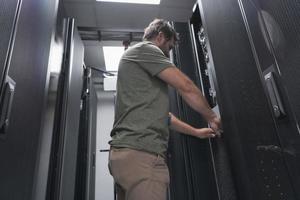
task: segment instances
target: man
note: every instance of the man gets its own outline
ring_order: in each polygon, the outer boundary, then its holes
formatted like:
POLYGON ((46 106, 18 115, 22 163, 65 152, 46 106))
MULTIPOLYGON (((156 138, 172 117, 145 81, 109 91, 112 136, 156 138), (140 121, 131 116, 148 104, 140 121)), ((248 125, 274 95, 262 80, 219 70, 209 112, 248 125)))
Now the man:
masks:
POLYGON ((114 128, 111 133, 112 139, 110 142, 111 148, 109 162, 110 171, 116 183, 118 200, 165 200, 169 181, 169 172, 165 160, 169 134, 169 127, 181 133, 201 138, 208 138, 215 137, 220 130, 221 126, 220 120, 211 109, 199 89, 194 85, 192 81, 175 67, 169 60, 169 52, 174 46, 178 38, 177 34, 167 21, 156 19, 145 29, 144 37, 144 41, 133 46, 124 53, 119 64, 119 68, 117 86, 117 95, 114 128), (168 85, 174 87, 188 104, 205 118, 212 128, 198 129, 193 127, 181 121, 169 112, 168 85))

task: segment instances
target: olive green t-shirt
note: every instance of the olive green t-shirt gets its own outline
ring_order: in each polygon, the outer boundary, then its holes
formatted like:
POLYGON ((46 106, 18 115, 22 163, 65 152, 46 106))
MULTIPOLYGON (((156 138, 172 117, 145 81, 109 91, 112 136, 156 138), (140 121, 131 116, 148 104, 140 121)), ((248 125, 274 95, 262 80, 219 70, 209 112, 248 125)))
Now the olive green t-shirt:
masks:
POLYGON ((160 72, 169 67, 175 67, 158 47, 149 41, 145 41, 137 44, 125 51, 120 61, 117 82, 117 91, 115 111, 115 119, 113 128, 111 132, 112 140, 108 143, 114 147, 125 147, 157 154, 165 156, 167 148, 169 136, 168 123, 169 102, 168 93, 168 85, 156 76, 160 72))

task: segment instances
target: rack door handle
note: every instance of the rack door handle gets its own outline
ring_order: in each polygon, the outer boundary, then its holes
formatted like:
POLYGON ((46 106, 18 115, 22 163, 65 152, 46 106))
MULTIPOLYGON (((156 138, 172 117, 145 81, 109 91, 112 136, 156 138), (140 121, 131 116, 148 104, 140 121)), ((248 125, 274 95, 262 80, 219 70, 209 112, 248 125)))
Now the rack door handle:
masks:
POLYGON ((272 105, 273 111, 276 117, 276 118, 280 118, 286 115, 279 92, 278 88, 277 87, 274 75, 274 72, 268 72, 264 77, 268 94, 272 105))
POLYGON ((4 86, 1 100, 0 105, 0 135, 2 135, 6 134, 8 127, 9 123, 9 119, 11 111, 12 104, 15 90, 15 86, 16 84, 14 80, 7 76, 6 79, 5 85, 4 86))

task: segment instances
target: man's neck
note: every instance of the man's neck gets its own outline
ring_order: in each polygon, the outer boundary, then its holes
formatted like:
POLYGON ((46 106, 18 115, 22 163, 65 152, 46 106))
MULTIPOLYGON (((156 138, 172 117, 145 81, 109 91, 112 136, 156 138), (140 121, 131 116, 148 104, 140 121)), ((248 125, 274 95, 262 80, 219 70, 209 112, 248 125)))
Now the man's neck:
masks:
POLYGON ((156 40, 147 40, 145 41, 150 42, 157 46, 158 46, 158 44, 156 40))

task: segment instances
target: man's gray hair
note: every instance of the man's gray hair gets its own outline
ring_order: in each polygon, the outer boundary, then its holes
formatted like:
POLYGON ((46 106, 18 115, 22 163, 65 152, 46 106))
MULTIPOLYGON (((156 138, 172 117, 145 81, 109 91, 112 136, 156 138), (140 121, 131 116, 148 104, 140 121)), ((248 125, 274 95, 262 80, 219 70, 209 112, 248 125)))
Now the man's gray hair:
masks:
POLYGON ((165 37, 169 40, 173 37, 175 42, 179 40, 179 36, 178 34, 170 24, 168 21, 161 19, 155 19, 145 28, 144 33, 143 40, 151 40, 155 38, 159 33, 160 32, 164 33, 165 37))

